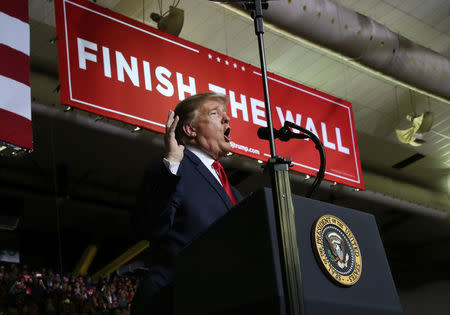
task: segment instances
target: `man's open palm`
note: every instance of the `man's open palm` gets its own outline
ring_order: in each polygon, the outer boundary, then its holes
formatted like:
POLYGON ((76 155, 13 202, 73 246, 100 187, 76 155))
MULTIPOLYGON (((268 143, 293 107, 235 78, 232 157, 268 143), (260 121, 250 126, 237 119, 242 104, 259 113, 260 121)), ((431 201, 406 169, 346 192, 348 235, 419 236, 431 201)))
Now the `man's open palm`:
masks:
POLYGON ((170 110, 169 112, 168 119, 166 123, 166 130, 164 138, 165 143, 166 157, 167 161, 179 163, 183 159, 184 153, 184 146, 179 144, 178 143, 175 137, 175 130, 179 120, 179 116, 175 116, 175 111, 170 110))

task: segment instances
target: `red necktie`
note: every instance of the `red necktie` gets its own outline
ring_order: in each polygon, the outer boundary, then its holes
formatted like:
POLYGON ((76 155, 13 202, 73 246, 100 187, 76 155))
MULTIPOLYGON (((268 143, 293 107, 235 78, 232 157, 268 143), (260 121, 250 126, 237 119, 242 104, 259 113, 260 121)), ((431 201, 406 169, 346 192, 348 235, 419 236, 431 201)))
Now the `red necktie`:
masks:
POLYGON ((233 205, 236 205, 236 202, 229 183, 228 179, 224 170, 222 166, 219 161, 214 161, 212 165, 213 168, 217 171, 221 182, 223 187, 230 198, 232 202, 233 205))

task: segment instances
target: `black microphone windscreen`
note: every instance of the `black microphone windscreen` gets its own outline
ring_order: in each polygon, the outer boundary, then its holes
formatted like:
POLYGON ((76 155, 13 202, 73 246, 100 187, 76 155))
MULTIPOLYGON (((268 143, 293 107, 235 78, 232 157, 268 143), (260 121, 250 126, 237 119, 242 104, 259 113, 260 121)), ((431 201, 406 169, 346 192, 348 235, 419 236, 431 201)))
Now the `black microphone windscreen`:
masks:
MULTIPOLYGON (((260 139, 269 140, 270 138, 270 129, 267 127, 260 127, 257 132, 257 134, 260 139)), ((274 128, 273 127, 274 138, 275 140, 278 136, 278 131, 274 128)))

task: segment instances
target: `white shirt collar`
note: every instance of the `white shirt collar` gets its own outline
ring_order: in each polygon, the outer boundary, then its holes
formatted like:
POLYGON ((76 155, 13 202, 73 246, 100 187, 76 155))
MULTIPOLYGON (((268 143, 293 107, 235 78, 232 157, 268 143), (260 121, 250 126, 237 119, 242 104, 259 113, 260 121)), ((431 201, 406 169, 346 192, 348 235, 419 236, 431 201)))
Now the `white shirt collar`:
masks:
POLYGON ((190 145, 186 145, 187 150, 188 149, 196 155, 202 162, 204 164, 208 167, 210 167, 214 161, 214 159, 205 152, 197 147, 190 145))
POLYGON ((197 156, 206 167, 218 181, 221 184, 220 179, 218 175, 216 170, 212 167, 212 165, 215 160, 205 152, 199 148, 191 145, 185 145, 185 147, 197 156))

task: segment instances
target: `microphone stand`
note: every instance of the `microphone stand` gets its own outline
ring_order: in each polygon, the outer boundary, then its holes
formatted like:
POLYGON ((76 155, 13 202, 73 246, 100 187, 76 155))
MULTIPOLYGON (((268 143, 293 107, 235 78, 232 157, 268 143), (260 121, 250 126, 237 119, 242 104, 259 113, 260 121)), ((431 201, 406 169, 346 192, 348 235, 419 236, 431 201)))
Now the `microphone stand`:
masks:
POLYGON ((269 140, 271 157, 267 163, 271 178, 274 207, 276 213, 278 238, 283 277, 285 303, 287 314, 292 315, 296 315, 305 314, 304 307, 302 287, 301 269, 295 224, 294 209, 291 192, 290 183, 288 172, 292 160, 276 155, 268 84, 263 36, 264 30, 262 10, 268 7, 267 0, 256 0, 252 1, 245 1, 244 5, 247 10, 251 10, 251 14, 254 21, 255 33, 258 39, 258 44, 264 93, 265 109, 270 136, 269 140))
MULTIPOLYGON (((323 179, 325 174, 326 164, 326 157, 322 142, 320 140, 315 134, 308 130, 304 128, 289 121, 285 121, 284 126, 277 131, 279 140, 287 142, 292 139, 303 139, 310 138, 314 143, 316 148, 319 152, 320 158, 320 166, 314 182, 311 187, 310 191, 306 195, 306 197, 310 198, 323 179), (290 128, 296 129, 302 133, 293 133, 290 128)), ((265 129, 263 126, 259 129, 265 129)))

